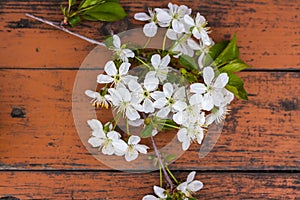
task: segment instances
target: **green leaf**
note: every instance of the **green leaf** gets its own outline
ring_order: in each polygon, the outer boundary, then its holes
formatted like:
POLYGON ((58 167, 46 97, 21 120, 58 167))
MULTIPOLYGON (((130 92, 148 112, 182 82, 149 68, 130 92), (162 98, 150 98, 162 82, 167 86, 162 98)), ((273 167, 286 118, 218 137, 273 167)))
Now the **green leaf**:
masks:
POLYGON ((120 4, 115 2, 107 2, 100 4, 90 9, 85 11, 82 16, 84 18, 89 20, 93 20, 108 21, 108 22, 120 20, 126 16, 126 14, 124 10, 120 4))
POLYGON ((208 53, 207 54, 204 59, 204 66, 209 66, 221 53, 226 47, 228 45, 229 41, 223 41, 221 42, 216 44, 210 48, 208 53))
POLYGON ((62 12, 64 16, 67 16, 67 7, 63 7, 62 4, 60 7, 62 12))
POLYGON ((218 70, 222 73, 223 72, 230 72, 228 73, 237 72, 243 70, 250 67, 250 66, 246 64, 241 60, 238 59, 234 60, 228 63, 228 64, 218 70))
POLYGON ((149 124, 145 126, 141 133, 141 137, 144 138, 150 137, 154 128, 153 124, 149 124))
POLYGON ((198 69, 198 65, 196 64, 195 59, 187 55, 181 55, 179 58, 179 63, 180 61, 181 65, 183 65, 185 69, 190 70, 196 70, 198 69))
POLYGON ((171 154, 167 156, 166 155, 165 159, 168 163, 169 162, 175 159, 176 159, 176 155, 172 154, 171 154))
POLYGON ((244 88, 244 84, 242 80, 236 75, 228 72, 229 80, 226 86, 226 89, 232 92, 237 98, 241 99, 248 100, 248 96, 247 93, 244 88))
POLYGON ((106 37, 104 41, 107 48, 113 48, 114 47, 113 42, 113 37, 114 36, 110 35, 106 37))
POLYGON ((80 10, 87 7, 95 5, 98 3, 100 3, 104 1, 96 0, 83 0, 78 7, 78 10, 80 10))
POLYGON ((237 59, 239 56, 239 50, 236 43, 236 33, 234 36, 225 48, 218 56, 214 61, 212 64, 214 66, 218 66, 218 67, 228 63, 233 60, 237 59))
POLYGON ((77 25, 77 24, 81 22, 81 18, 79 16, 75 15, 75 16, 68 18, 68 21, 71 27, 73 27, 77 25))
POLYGON ((70 0, 68 1, 69 3, 69 7, 73 6, 74 4, 75 6, 76 0, 70 0))

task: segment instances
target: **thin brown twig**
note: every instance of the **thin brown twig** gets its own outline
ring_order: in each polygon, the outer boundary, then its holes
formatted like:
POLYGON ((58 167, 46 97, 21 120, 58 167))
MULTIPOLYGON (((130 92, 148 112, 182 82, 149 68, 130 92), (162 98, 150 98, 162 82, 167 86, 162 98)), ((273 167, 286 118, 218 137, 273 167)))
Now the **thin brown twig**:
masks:
POLYGON ((167 182, 170 187, 170 190, 173 191, 173 183, 166 170, 163 162, 162 159, 161 155, 158 149, 154 140, 153 136, 152 135, 150 136, 153 147, 156 155, 158 159, 162 170, 164 174, 165 178, 167 182))
POLYGON ((32 18, 41 22, 47 24, 60 30, 77 37, 86 41, 92 44, 100 45, 101 46, 105 46, 105 44, 89 38, 85 36, 79 34, 71 31, 64 27, 58 23, 37 17, 33 15, 26 13, 25 15, 28 17, 32 18))

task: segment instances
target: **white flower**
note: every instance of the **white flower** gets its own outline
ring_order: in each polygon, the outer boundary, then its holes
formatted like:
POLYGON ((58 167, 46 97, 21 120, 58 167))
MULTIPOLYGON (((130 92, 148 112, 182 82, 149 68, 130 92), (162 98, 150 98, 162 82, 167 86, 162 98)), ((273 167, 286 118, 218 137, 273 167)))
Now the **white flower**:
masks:
POLYGON ((149 149, 150 148, 145 145, 138 144, 140 141, 141 140, 139 136, 131 135, 128 140, 128 146, 125 152, 125 160, 129 162, 134 160, 138 157, 138 153, 147 154, 147 149, 149 149))
POLYGON ((128 83, 128 87, 132 92, 132 96, 136 97, 138 102, 142 102, 143 110, 146 113, 153 113, 155 109, 153 104, 151 94, 153 97, 153 91, 154 91, 158 88, 159 82, 158 78, 157 78, 153 76, 148 72, 144 80, 143 87, 138 82, 133 80, 128 83))
POLYGON ((127 75, 129 68, 131 64, 126 62, 121 64, 119 68, 120 69, 117 69, 114 62, 112 61, 108 61, 105 66, 104 69, 107 75, 101 74, 97 76, 97 82, 101 84, 112 83, 112 82, 117 85, 119 83, 127 83, 130 79, 133 76, 127 75))
POLYGON ((157 22, 156 17, 156 13, 150 9, 148 9, 149 13, 149 15, 148 15, 145 13, 137 13, 134 15, 134 19, 141 21, 149 21, 149 23, 145 24, 143 28, 143 30, 144 34, 148 37, 154 37, 156 35, 157 31, 158 28, 156 24, 157 22))
POLYGON ((92 136, 88 141, 92 146, 93 147, 97 147, 102 150, 102 153, 106 155, 112 155, 116 152, 115 151, 113 144, 113 141, 115 141, 119 140, 121 136, 118 132, 114 131, 110 131, 106 134, 103 129, 102 123, 99 121, 95 119, 93 119, 87 121, 92 130, 93 130, 92 135, 92 136))
POLYGON ((188 55, 192 57, 194 55, 194 51, 193 50, 188 44, 188 39, 183 39, 181 38, 186 38, 191 36, 184 34, 175 32, 173 29, 169 29, 166 34, 168 38, 175 41, 174 45, 173 45, 172 49, 169 49, 173 52, 179 52, 179 55, 177 57, 182 54, 184 54, 188 55))
POLYGON ((112 49, 119 58, 124 62, 128 62, 128 58, 133 58, 135 56, 133 51, 124 47, 127 47, 124 45, 121 46, 121 41, 118 35, 113 35, 113 44, 114 48, 112 49))
POLYGON ((184 5, 181 5, 179 6, 175 4, 169 3, 168 5, 169 9, 168 10, 164 9, 156 9, 157 14, 157 18, 161 27, 167 27, 171 24, 174 31, 178 33, 181 33, 185 31, 185 27, 184 25, 183 18, 186 14, 187 15, 191 14, 191 9, 184 5))
POLYGON ((152 72, 147 72, 150 73, 149 76, 153 74, 162 82, 167 78, 168 70, 168 64, 169 64, 171 59, 169 55, 167 55, 161 59, 161 56, 158 54, 154 54, 151 58, 151 63, 154 69, 154 71, 152 72))
POLYGON ((225 107, 215 107, 211 110, 213 111, 208 115, 207 114, 206 121, 206 125, 210 125, 211 124, 215 121, 218 123, 219 123, 224 120, 225 120, 226 116, 229 112, 229 108, 228 110, 227 106, 223 106, 225 107))
POLYGON ((188 126, 187 124, 192 124, 196 122, 196 121, 199 117, 201 108, 202 96, 199 96, 199 99, 189 98, 189 104, 185 107, 182 108, 182 110, 173 115, 173 120, 178 124, 188 126))
POLYGON ((100 95, 100 92, 90 91, 92 90, 87 90, 86 89, 85 94, 88 96, 92 98, 91 102, 93 106, 99 107, 103 107, 108 108, 110 103, 110 96, 106 94, 104 95, 100 95))
POLYGON ((138 111, 142 111, 142 108, 138 103, 136 99, 131 97, 131 93, 124 87, 117 87, 116 89, 114 88, 109 88, 108 91, 110 93, 111 97, 112 104, 116 107, 114 108, 117 109, 117 112, 120 112, 126 115, 127 118, 132 121, 140 118, 138 111))
POLYGON ((187 124, 187 126, 180 129, 177 134, 177 137, 180 142, 182 142, 182 148, 185 152, 188 149, 192 141, 197 141, 198 144, 201 144, 202 141, 204 136, 202 126, 204 124, 205 120, 204 113, 202 112, 197 119, 196 122, 187 124))
MULTIPOLYGON (((202 104, 203 109, 209 111, 215 106, 220 106, 225 99, 224 91, 225 89, 224 88, 228 82, 229 78, 227 74, 222 72, 219 76, 215 77, 215 75, 214 70, 210 67, 205 67, 203 71, 203 76, 205 85, 201 83, 195 83, 190 86, 190 91, 196 95, 194 96, 198 96, 204 94, 202 104)), ((196 99, 198 98, 196 97, 192 97, 196 99)))
POLYGON ((201 181, 195 180, 194 179, 196 172, 194 171, 188 175, 187 180, 188 181, 184 182, 177 186, 177 189, 183 192, 186 196, 187 197, 192 197, 192 194, 198 191, 203 188, 203 183, 201 181))
POLYGON ((158 197, 158 198, 153 195, 148 195, 144 196, 142 200, 165 200, 167 197, 166 190, 160 187, 156 186, 153 187, 154 192, 158 197))
POLYGON ((182 111, 186 107, 185 98, 185 88, 183 87, 178 88, 174 90, 173 85, 170 83, 165 83, 163 86, 163 92, 158 91, 156 92, 155 93, 157 99, 154 103, 154 107, 160 109, 157 113, 156 115, 161 118, 166 118, 171 111, 174 112, 182 111))
POLYGON ((191 27, 191 31, 194 37, 198 39, 201 39, 205 45, 210 46, 211 44, 211 40, 208 35, 209 28, 205 27, 207 24, 207 22, 205 18, 198 13, 197 14, 195 20, 188 15, 185 15, 184 18, 185 23, 191 27))

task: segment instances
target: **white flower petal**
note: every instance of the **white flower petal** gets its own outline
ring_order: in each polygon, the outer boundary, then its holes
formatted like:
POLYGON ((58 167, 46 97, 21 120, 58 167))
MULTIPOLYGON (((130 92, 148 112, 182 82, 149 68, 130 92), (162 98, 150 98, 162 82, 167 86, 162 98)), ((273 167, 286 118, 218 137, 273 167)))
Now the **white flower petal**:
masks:
POLYGON ((99 92, 97 92, 90 90, 86 90, 85 93, 86 95, 92 98, 100 98, 100 96, 99 92))
POLYGON ((185 102, 181 101, 176 101, 173 106, 173 107, 176 111, 180 111, 184 110, 187 106, 187 104, 185 102))
POLYGON ((131 64, 126 62, 125 62, 121 64, 119 70, 119 74, 122 75, 126 75, 128 72, 129 68, 131 64))
POLYGON ((96 137, 91 137, 90 139, 89 137, 88 144, 89 142, 92 146, 93 147, 100 147, 105 141, 106 140, 96 137))
POLYGON ((184 25, 182 23, 175 19, 175 20, 172 21, 172 27, 175 32, 180 33, 184 32, 184 25))
POLYGON ((120 139, 118 140, 112 142, 112 143, 114 147, 114 153, 118 156, 123 156, 125 154, 128 147, 127 143, 124 141, 120 139))
POLYGON ((187 42, 188 46, 194 50, 201 50, 201 48, 199 44, 195 42, 197 41, 194 40, 189 38, 188 40, 187 38, 187 42))
POLYGON ((141 140, 139 136, 131 135, 128 140, 128 143, 129 145, 134 144, 134 145, 139 143, 141 140))
POLYGON ((171 20, 171 16, 166 11, 162 10, 161 9, 159 13, 158 11, 157 18, 158 21, 163 23, 168 26, 171 20))
POLYGON ((189 15, 185 15, 184 17, 184 21, 187 25, 191 26, 195 26, 195 22, 194 21, 189 15))
POLYGON ((130 82, 129 80, 128 86, 129 90, 133 92, 136 92, 141 93, 143 91, 142 87, 137 81, 133 80, 131 80, 130 82))
POLYGON ((185 128, 181 128, 177 133, 177 137, 180 142, 182 142, 186 140, 187 138, 187 129, 185 128))
POLYGON ((203 97, 203 99, 202 106, 204 110, 209 111, 214 107, 214 100, 209 94, 205 94, 203 97))
POLYGON ((126 113, 126 117, 130 120, 136 120, 140 118, 140 116, 138 112, 136 110, 129 106, 128 108, 127 106, 126 113))
POLYGON ((154 37, 156 35, 158 27, 157 26, 155 23, 156 22, 150 22, 152 23, 148 23, 144 25, 143 30, 144 34, 148 37, 154 37))
POLYGON ((185 182, 181 183, 181 184, 177 186, 177 190, 179 190, 183 192, 185 192, 187 187, 187 183, 185 182))
POLYGON ((157 116, 161 118, 166 118, 170 112, 170 107, 165 107, 163 108, 157 112, 157 116))
POLYGON ((145 145, 143 145, 137 144, 135 147, 135 149, 139 152, 143 154, 147 154, 147 149, 150 148, 145 145))
POLYGON ((123 48, 122 53, 124 53, 126 57, 131 58, 133 58, 135 55, 133 51, 129 49, 124 49, 123 48))
POLYGON ((192 173, 191 171, 187 177, 187 181, 186 181, 188 184, 193 181, 196 174, 195 170, 194 172, 193 170, 192 173))
POLYGON ((206 46, 210 46, 211 44, 211 40, 208 35, 208 34, 205 29, 201 28, 200 31, 201 39, 206 46))
POLYGON ((168 29, 166 35, 167 33, 167 37, 171 40, 177 40, 178 38, 178 33, 177 33, 172 29, 168 29))
POLYGON ((165 67, 169 65, 167 64, 169 64, 171 59, 168 53, 166 56, 162 58, 160 65, 165 67))
POLYGON ((125 103, 126 102, 130 102, 131 100, 131 95, 129 91, 125 88, 119 88, 121 89, 117 89, 117 90, 121 96, 125 103))
POLYGON ((121 43, 120 39, 118 35, 113 35, 113 44, 116 49, 120 49, 121 45, 121 43))
POLYGON ((168 195, 164 194, 165 193, 165 189, 162 188, 157 186, 154 186, 153 188, 154 192, 158 197, 163 198, 167 198, 167 196, 168 195))
POLYGON ((138 154, 137 150, 133 149, 133 150, 129 152, 128 150, 125 154, 125 158, 127 162, 128 161, 129 162, 134 160, 137 159, 138 155, 138 154))
POLYGON ((107 74, 107 75, 112 76, 118 75, 117 74, 117 69, 113 61, 108 61, 105 66, 104 69, 107 74))
POLYGON ((192 106, 200 104, 202 104, 203 100, 203 98, 201 94, 195 94, 191 96, 189 100, 190 105, 192 106))
POLYGON ((110 76, 102 74, 101 74, 97 76, 97 82, 101 84, 110 83, 114 81, 114 79, 110 76))
MULTIPOLYGON (((203 51, 202 53, 198 58, 198 65, 201 70, 204 66, 204 59, 206 55, 205 51, 204 53, 203 51)), ((209 55, 209 59, 212 60, 212 59, 209 55)))
POLYGON ((204 81, 207 86, 210 86, 213 79, 214 79, 214 75, 215 75, 214 71, 212 67, 205 67, 203 71, 203 75, 204 81))
POLYGON ((205 85, 201 83, 193 83, 195 84, 191 84, 190 87, 190 92, 194 93, 201 94, 205 93, 206 89, 207 89, 205 85))
POLYGON ((200 39, 201 39, 201 35, 197 27, 195 27, 192 29, 192 33, 195 38, 200 39))
POLYGON ((161 62, 161 56, 158 54, 154 54, 151 58, 151 62, 152 66, 156 69, 158 69, 161 62))
POLYGON ((150 99, 146 98, 143 103, 143 111, 146 113, 153 113, 155 109, 154 110, 154 106, 153 103, 150 99))
POLYGON ((217 78, 215 81, 214 86, 216 88, 224 88, 228 82, 229 78, 227 74, 228 73, 221 73, 217 78))
POLYGON ((106 144, 102 147, 102 153, 105 155, 113 155, 115 150, 114 149, 114 148, 111 142, 106 144))
POLYGON ((88 120, 87 122, 89 126, 90 126, 92 130, 103 130, 103 126, 101 122, 99 120, 93 119, 92 120, 88 120))
POLYGON ((164 93, 160 91, 155 91, 150 94, 150 95, 153 99, 157 100, 163 98, 164 100, 164 93))
POLYGON ((173 92, 173 87, 171 83, 165 83, 163 86, 163 90, 165 97, 170 98, 172 96, 173 92))
POLYGON ((179 112, 173 115, 173 119, 176 123, 181 125, 185 120, 185 117, 183 112, 179 112))
POLYGON ((145 13, 137 13, 134 15, 134 19, 141 21, 147 21, 151 19, 152 18, 145 13))
POLYGON ((154 77, 147 77, 147 75, 144 81, 144 85, 145 89, 149 92, 156 90, 158 88, 159 82, 158 78, 154 77))
POLYGON ((154 107, 160 109, 164 107, 167 103, 167 100, 164 98, 160 98, 158 99, 153 103, 154 107))
POLYGON ((194 181, 189 184, 188 185, 187 189, 192 192, 196 192, 203 188, 203 183, 200 181, 196 180, 194 181))
POLYGON ((142 200, 158 200, 160 199, 152 195, 147 195, 145 196, 144 196, 142 200))

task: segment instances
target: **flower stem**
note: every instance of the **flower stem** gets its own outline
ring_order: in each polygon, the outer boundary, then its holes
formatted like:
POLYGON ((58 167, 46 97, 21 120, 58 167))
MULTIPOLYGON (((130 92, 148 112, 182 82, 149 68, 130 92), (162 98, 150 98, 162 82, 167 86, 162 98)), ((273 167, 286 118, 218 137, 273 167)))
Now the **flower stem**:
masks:
POLYGON ((128 118, 126 118, 126 127, 127 135, 130 136, 130 132, 129 127, 128 118))
POLYGON ((163 124, 160 125, 166 126, 172 128, 179 129, 181 128, 170 124, 163 123, 163 124))
POLYGON ((151 68, 151 67, 141 59, 138 57, 136 56, 134 57, 144 65, 148 67, 150 70, 151 68))
POLYGON ((143 49, 145 49, 147 47, 151 40, 151 38, 149 37, 146 42, 144 46, 143 45, 143 49))
POLYGON ((60 30, 70 34, 86 41, 92 44, 96 44, 97 45, 106 47, 105 44, 92 39, 88 38, 87 37, 71 31, 61 25, 60 24, 60 23, 53 22, 45 19, 40 18, 30 14, 26 13, 25 15, 28 17, 32 18, 41 22, 47 24, 60 30))
POLYGON ((176 184, 180 183, 178 181, 170 170, 167 165, 165 167, 167 171, 172 178, 175 182, 176 184))
POLYGON ((172 192, 173 188, 173 183, 167 172, 164 164, 162 160, 161 155, 158 149, 154 140, 153 136, 152 135, 150 136, 153 147, 156 155, 159 161, 160 166, 162 170, 162 172, 163 172, 166 179, 167 183, 169 186, 172 192))
POLYGON ((162 180, 163 182, 162 177, 163 179, 162 174, 162 169, 159 165, 160 177, 160 187, 162 187, 162 180))

